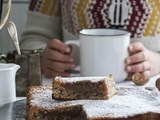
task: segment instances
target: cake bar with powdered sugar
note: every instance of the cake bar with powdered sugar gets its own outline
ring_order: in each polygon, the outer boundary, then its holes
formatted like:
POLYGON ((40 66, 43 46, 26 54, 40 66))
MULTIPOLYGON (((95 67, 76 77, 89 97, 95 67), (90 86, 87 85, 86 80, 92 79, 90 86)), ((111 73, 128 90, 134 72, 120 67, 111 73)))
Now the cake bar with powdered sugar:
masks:
POLYGON ((108 99, 117 93, 116 89, 116 85, 115 83, 112 75, 110 75, 106 77, 69 77, 65 78, 61 77, 57 77, 53 80, 52 85, 52 95, 53 99, 66 100, 72 100, 89 99, 95 100, 102 99, 108 99))
POLYGON ((157 88, 151 87, 117 87, 117 89, 118 93, 109 99, 107 100, 73 100, 65 101, 52 99, 52 86, 32 86, 27 89, 27 110, 28 120, 82 120, 160 120, 160 93, 157 88))

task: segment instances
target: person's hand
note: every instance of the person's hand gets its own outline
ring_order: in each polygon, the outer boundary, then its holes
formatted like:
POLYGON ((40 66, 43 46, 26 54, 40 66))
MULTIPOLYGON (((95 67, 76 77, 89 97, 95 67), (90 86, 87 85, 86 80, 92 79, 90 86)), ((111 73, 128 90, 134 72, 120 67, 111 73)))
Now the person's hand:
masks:
POLYGON ((42 73, 47 77, 52 77, 59 76, 68 77, 70 74, 66 72, 65 71, 65 70, 69 70, 74 68, 75 66, 74 62, 73 64, 73 58, 68 54, 71 52, 71 48, 59 40, 55 39, 51 40, 50 40, 47 45, 42 54, 41 61, 41 65, 42 73))
POLYGON ((128 50, 130 55, 129 57, 125 59, 126 66, 125 70, 129 73, 131 73, 140 72, 141 76, 145 79, 148 79, 153 76, 158 74, 159 72, 160 74, 160 54, 156 52, 154 52, 145 48, 143 44, 140 42, 136 42, 134 43, 133 43, 129 45, 128 50))

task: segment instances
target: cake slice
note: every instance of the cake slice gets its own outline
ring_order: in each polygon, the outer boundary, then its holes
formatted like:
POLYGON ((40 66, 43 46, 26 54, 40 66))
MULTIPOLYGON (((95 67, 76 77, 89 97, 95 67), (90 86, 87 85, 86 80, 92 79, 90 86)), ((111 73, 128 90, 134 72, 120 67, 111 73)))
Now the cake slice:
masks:
POLYGON ((71 104, 64 101, 57 101, 52 99, 52 86, 47 85, 45 86, 31 86, 27 88, 27 101, 26 105, 27 111, 27 119, 30 120, 87 120, 87 116, 85 110, 84 112, 82 104, 71 104))
POLYGON ((67 101, 59 100, 52 99, 52 86, 32 86, 27 89, 27 112, 28 120, 160 120, 160 91, 154 87, 130 87, 132 86, 124 87, 117 87, 117 89, 118 93, 109 99, 107 100, 71 100, 67 101))
POLYGON ((71 77, 67 78, 57 77, 53 80, 52 85, 52 97, 53 99, 64 100, 72 100, 89 99, 95 100, 102 99, 100 100, 107 99, 108 99, 117 93, 116 89, 116 85, 115 83, 112 75, 110 75, 106 77, 71 77))

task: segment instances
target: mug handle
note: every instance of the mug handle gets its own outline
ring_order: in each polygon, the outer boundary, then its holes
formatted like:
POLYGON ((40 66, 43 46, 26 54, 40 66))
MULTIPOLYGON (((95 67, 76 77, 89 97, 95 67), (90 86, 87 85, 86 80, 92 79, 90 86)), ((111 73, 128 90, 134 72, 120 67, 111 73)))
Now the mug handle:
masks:
POLYGON ((65 44, 70 46, 71 48, 71 53, 70 53, 73 58, 76 65, 76 66, 80 64, 80 51, 79 47, 80 43, 79 45, 79 40, 69 40, 65 42, 65 44))
POLYGON ((70 45, 77 45, 75 46, 79 47, 79 43, 80 45, 79 40, 69 40, 65 42, 65 44, 70 45))
MULTIPOLYGON (((80 51, 79 47, 80 43, 79 45, 79 40, 69 40, 65 42, 65 44, 70 46, 71 48, 71 53, 70 53, 74 60, 76 66, 79 66, 80 64, 80 51)), ((75 74, 79 74, 81 72, 78 70, 74 69, 72 70, 67 70, 67 72, 75 74)))

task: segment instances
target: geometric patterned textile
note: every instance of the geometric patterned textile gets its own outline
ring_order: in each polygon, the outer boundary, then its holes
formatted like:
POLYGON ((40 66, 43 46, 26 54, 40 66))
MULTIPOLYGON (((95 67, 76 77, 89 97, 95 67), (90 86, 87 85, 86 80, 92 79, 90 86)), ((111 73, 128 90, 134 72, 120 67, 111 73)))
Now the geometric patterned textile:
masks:
POLYGON ((50 16, 54 15, 52 16, 60 16, 60 6, 58 5, 60 5, 58 1, 60 0, 30 0, 29 10, 31 11, 40 13, 45 14, 50 16))
POLYGON ((160 0, 32 0, 30 6, 30 10, 34 12, 38 12, 47 15, 53 16, 57 16, 61 17, 62 15, 63 25, 67 30, 73 34, 77 34, 77 31, 83 28, 114 28, 125 29, 131 32, 131 37, 134 38, 140 38, 148 36, 155 36, 156 34, 160 34, 160 0))

